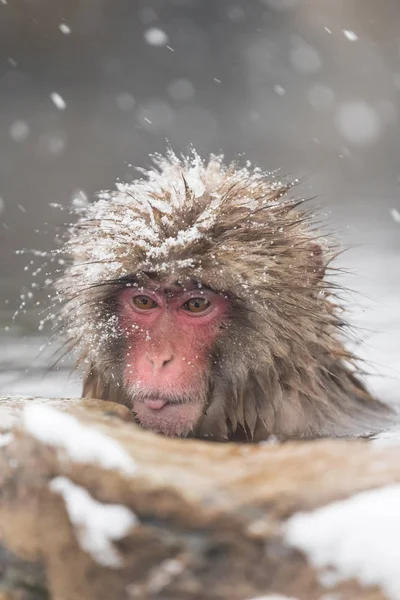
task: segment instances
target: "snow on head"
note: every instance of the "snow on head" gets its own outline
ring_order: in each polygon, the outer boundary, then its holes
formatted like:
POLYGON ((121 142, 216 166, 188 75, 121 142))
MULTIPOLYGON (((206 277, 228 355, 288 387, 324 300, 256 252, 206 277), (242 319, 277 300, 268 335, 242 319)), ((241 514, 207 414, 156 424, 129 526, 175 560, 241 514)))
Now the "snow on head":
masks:
MULTIPOLYGON (((288 544, 304 552, 318 569, 334 569, 334 573, 329 572, 331 583, 355 578, 365 586, 379 585, 391 600, 400 600, 400 572, 399 568, 400 552, 400 483, 379 489, 362 492, 346 500, 336 502, 310 513, 299 513, 290 518, 285 529, 285 537, 288 544)), ((322 572, 321 581, 325 580, 322 572)))
MULTIPOLYGON (((234 254, 242 261, 249 248, 249 237, 244 230, 251 230, 255 253, 265 242, 265 231, 279 233, 275 214, 266 219, 264 211, 268 208, 285 210, 285 202, 281 200, 292 184, 274 180, 270 174, 249 166, 240 169, 236 164, 224 165, 221 157, 211 156, 208 162, 203 161, 194 150, 188 157, 179 158, 170 150, 166 156, 153 155, 154 168, 138 170, 143 177, 130 183, 118 183, 115 191, 102 191, 94 203, 75 207, 79 219, 77 227, 72 226, 63 250, 69 259, 65 274, 56 285, 56 301, 65 305, 60 314, 66 331, 81 355, 89 362, 92 352, 96 352, 108 342, 118 342, 123 334, 116 313, 104 299, 106 290, 112 295, 120 285, 132 285, 127 279, 143 280, 150 272, 160 280, 167 277, 178 281, 193 280, 202 281, 204 272, 214 271, 213 285, 221 290, 221 271, 225 255, 230 251, 230 265, 235 263, 234 254)), ((235 280, 251 277, 252 273, 238 269, 235 280)))
POLYGON ((132 527, 137 524, 137 517, 126 506, 111 504, 103 504, 94 499, 87 490, 76 485, 67 478, 60 476, 52 480, 49 485, 50 489, 63 497, 70 521, 77 531, 78 540, 82 549, 90 554, 96 562, 106 567, 119 568, 123 566, 122 557, 111 542, 121 539, 127 535, 132 527))
POLYGON ((80 463, 89 464, 96 464, 103 468, 118 470, 121 474, 129 476, 135 473, 136 469, 134 462, 118 442, 103 433, 81 423, 73 416, 44 405, 32 405, 24 408, 23 419, 24 427, 28 433, 43 443, 49 445, 65 452, 70 460, 80 463))

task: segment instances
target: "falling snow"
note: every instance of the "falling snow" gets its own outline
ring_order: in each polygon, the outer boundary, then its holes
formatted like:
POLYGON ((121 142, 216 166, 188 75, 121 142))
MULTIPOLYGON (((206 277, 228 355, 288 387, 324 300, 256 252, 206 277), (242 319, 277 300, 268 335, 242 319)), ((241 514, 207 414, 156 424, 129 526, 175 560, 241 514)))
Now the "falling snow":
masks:
POLYGON ((168 42, 168 37, 166 33, 161 28, 152 27, 145 31, 144 36, 147 43, 154 46, 165 46, 168 42))
POLYGON ((390 211, 392 218, 396 223, 400 223, 400 210, 395 208, 392 208, 390 211))
POLYGON ((346 38, 350 41, 357 41, 358 39, 358 38, 357 34, 353 31, 345 29, 342 30, 346 38))
POLYGON ((278 84, 275 84, 273 88, 274 91, 277 95, 282 96, 286 93, 284 88, 278 84))
POLYGON ((168 84, 167 88, 167 92, 170 97, 175 100, 180 101, 186 101, 192 98, 195 94, 195 90, 194 86, 190 80, 185 78, 178 78, 173 80, 168 84))
POLYGON ((27 122, 22 120, 17 120, 10 126, 9 130, 9 134, 12 139, 16 142, 20 142, 24 141, 28 138, 30 131, 29 126, 27 122))
POLYGON ((71 202, 74 207, 78 208, 85 207, 88 203, 88 196, 86 192, 84 190, 80 189, 75 189, 71 196, 71 202))
POLYGON ((68 35, 71 33, 71 29, 70 28, 67 24, 63 23, 60 23, 59 28, 59 29, 64 35, 68 35))
POLYGON ((324 84, 315 83, 308 88, 307 96, 310 104, 314 109, 322 111, 329 109, 334 103, 335 99, 335 95, 332 89, 328 86, 324 84))
POLYGON ((368 146, 376 142, 382 134, 383 130, 377 111, 365 101, 359 100, 360 101, 347 102, 340 105, 337 110, 335 117, 335 122, 339 132, 347 142, 357 146, 368 146))
POLYGON ((52 101, 59 110, 64 110, 66 107, 67 106, 65 101, 62 96, 58 93, 57 92, 53 92, 50 96, 52 101))
POLYGON ((322 66, 322 59, 317 49, 310 45, 300 38, 295 38, 293 46, 289 58, 295 70, 301 73, 309 74, 318 72, 322 66))

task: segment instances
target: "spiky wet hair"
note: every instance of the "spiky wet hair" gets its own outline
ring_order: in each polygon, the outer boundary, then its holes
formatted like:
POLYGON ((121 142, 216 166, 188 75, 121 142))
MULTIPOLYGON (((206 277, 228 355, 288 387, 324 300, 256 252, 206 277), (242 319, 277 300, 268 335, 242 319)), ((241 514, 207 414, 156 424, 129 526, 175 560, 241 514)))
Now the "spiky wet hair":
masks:
POLYGON ((64 249, 71 262, 57 287, 58 298, 63 304, 61 316, 71 347, 77 348, 81 360, 87 363, 89 390, 92 395, 118 399, 118 364, 110 363, 110 355, 117 356, 121 338, 112 298, 122 287, 148 276, 179 281, 193 280, 218 292, 229 294, 231 305, 230 322, 226 323, 219 342, 213 351, 207 411, 198 431, 221 437, 228 437, 239 429, 252 439, 263 439, 265 432, 296 436, 332 435, 370 428, 372 419, 383 407, 365 391, 354 375, 353 358, 343 345, 339 331, 343 323, 341 309, 334 300, 335 287, 323 277, 335 250, 315 229, 312 213, 302 210, 302 200, 287 197, 295 182, 283 182, 257 168, 225 165, 221 157, 212 155, 206 163, 194 152, 188 157, 179 158, 170 151, 165 156, 155 155, 151 169, 141 171, 142 178, 127 184, 118 184, 115 191, 100 193, 97 200, 82 210, 77 224, 72 227, 64 249))

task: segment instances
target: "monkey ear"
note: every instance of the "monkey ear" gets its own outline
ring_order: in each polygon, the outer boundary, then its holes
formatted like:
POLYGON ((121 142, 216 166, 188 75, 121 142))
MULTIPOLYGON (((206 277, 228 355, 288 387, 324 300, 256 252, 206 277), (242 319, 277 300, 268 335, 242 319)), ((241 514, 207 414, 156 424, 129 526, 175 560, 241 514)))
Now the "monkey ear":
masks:
POLYGON ((311 275, 313 279, 320 280, 324 278, 325 272, 325 264, 322 247, 317 243, 313 243, 310 247, 309 253, 310 257, 309 263, 307 267, 307 271, 309 275, 311 275))

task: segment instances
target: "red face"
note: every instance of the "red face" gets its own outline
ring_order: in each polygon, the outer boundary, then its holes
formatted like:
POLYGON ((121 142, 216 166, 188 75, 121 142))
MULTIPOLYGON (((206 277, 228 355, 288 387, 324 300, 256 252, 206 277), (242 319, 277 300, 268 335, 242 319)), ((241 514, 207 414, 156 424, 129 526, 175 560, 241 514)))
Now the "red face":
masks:
POLYGON ((193 284, 184 287, 179 285, 168 286, 153 283, 145 287, 133 287, 125 289, 120 296, 120 323, 125 331, 127 342, 123 376, 124 386, 131 400, 133 410, 143 427, 172 436, 187 435, 194 427, 203 413, 206 397, 210 352, 228 308, 228 298, 206 289, 199 288, 193 284))

